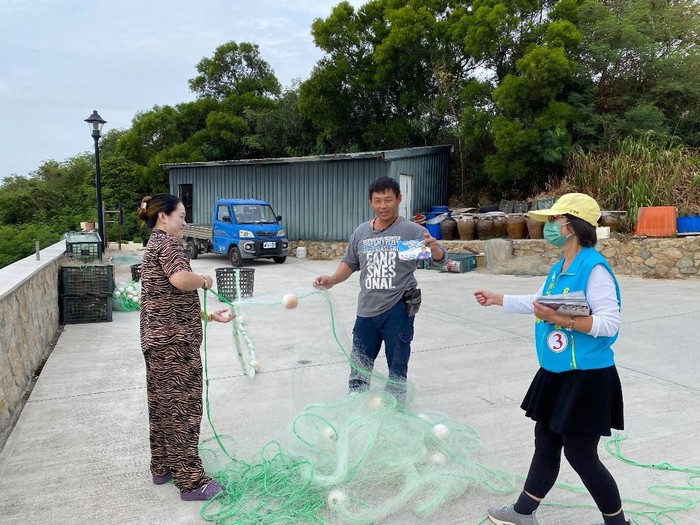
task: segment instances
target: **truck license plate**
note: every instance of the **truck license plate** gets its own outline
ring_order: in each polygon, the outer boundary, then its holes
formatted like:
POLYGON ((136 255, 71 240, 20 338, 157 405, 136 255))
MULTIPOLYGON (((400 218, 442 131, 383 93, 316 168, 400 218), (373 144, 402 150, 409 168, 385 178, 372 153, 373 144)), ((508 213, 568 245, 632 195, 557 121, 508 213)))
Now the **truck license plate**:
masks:
POLYGON ((276 246, 276 242, 263 242, 263 249, 268 249, 275 248, 276 246))

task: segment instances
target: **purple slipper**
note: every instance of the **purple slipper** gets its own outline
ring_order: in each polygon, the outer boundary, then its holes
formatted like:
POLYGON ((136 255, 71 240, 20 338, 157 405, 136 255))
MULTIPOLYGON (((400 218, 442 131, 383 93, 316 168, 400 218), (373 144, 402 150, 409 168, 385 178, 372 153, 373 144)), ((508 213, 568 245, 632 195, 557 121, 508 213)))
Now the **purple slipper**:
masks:
POLYGON ((153 483, 157 485, 161 485, 166 483, 172 479, 172 474, 169 472, 164 475, 153 475, 152 477, 153 483))
POLYGON ((181 492, 180 496, 182 500, 189 501, 207 501, 213 498, 221 492, 222 492, 223 488, 217 481, 213 480, 193 490, 186 492, 181 492))

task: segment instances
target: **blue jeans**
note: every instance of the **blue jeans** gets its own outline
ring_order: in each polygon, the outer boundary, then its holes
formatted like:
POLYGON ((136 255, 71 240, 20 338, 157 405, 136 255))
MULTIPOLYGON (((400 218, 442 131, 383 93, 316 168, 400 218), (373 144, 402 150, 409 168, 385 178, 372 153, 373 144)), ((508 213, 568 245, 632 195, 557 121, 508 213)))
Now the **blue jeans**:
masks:
POLYGON ((406 402, 406 380, 411 348, 411 343, 414 333, 414 317, 408 317, 404 300, 400 301, 387 311, 374 317, 357 317, 353 331, 353 347, 351 357, 351 370, 349 380, 349 392, 361 392, 369 389, 373 367, 383 341, 389 372, 389 378, 385 390, 397 398, 400 403, 406 402))

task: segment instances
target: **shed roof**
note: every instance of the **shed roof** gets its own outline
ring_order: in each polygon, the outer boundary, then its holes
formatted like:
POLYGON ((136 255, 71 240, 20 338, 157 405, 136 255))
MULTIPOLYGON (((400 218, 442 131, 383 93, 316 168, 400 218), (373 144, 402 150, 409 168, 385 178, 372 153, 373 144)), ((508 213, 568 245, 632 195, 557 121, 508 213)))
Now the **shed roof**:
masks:
POLYGON ((451 145, 439 145, 435 146, 416 147, 367 152, 347 153, 329 154, 312 156, 273 158, 250 159, 183 163, 172 163, 162 164, 163 168, 168 170, 181 168, 198 167, 244 165, 280 164, 310 162, 322 162, 367 159, 373 159, 386 161, 441 152, 452 149, 451 145))

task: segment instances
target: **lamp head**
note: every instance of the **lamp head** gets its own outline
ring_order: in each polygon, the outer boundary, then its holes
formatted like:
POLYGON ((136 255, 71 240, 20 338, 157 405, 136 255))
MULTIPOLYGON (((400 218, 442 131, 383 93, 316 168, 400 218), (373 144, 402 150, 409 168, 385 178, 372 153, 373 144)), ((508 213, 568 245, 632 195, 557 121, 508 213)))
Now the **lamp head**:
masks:
POLYGON ((88 123, 93 137, 100 137, 102 128, 106 121, 102 119, 95 109, 92 114, 84 121, 88 123))

